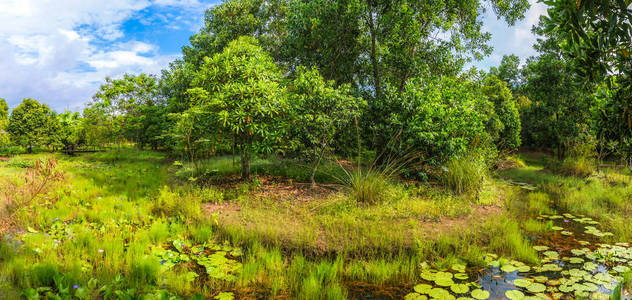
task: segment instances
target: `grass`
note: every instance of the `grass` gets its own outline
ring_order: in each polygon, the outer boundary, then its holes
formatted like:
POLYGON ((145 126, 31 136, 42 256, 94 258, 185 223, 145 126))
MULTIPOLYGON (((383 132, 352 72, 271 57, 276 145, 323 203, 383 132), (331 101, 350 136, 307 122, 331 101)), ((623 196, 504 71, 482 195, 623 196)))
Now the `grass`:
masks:
POLYGON ((469 153, 471 154, 456 157, 447 162, 439 178, 443 185, 451 189, 458 194, 464 194, 466 193, 478 195, 478 193, 482 187, 484 181, 487 176, 487 171, 488 167, 482 157, 475 153, 469 153))
MULTIPOLYGON (((188 164, 176 165, 159 152, 125 149, 120 152, 96 153, 72 157, 56 155, 59 165, 66 173, 63 183, 37 198, 37 202, 17 216, 21 229, 0 240, 0 293, 11 299, 47 286, 53 294, 62 297, 66 292, 78 299, 118 297, 190 297, 196 294, 208 299, 228 292, 240 298, 343 299, 356 296, 351 287, 358 283, 377 288, 395 286, 405 289, 417 283, 424 263, 443 270, 456 263, 465 263, 474 270, 485 266, 484 255, 493 253, 532 264, 540 262, 527 236, 551 231, 551 224, 533 219, 535 215, 568 212, 592 216, 617 235, 615 240, 630 240, 632 236, 626 226, 631 213, 629 175, 617 169, 598 170, 586 178, 551 173, 543 167, 541 156, 516 157, 527 164, 497 171, 504 180, 487 175, 482 185, 475 186, 478 201, 472 201, 472 190, 468 191, 470 168, 465 160, 454 162, 452 170, 460 166, 459 175, 450 180, 461 194, 436 185, 402 181, 378 171, 362 171, 349 189, 334 185, 315 190, 292 189, 309 179, 309 170, 296 162, 277 159, 258 159, 252 164, 257 175, 249 182, 236 182, 226 179, 239 173, 239 163, 233 168, 231 156, 201 161, 198 173, 188 164), (223 277, 206 269, 185 253, 200 245, 212 247, 205 255, 225 250, 228 255, 214 257, 212 261, 237 268, 223 277), (271 195, 264 181, 266 176, 273 176, 291 190, 288 196, 271 195), (538 188, 533 191, 520 189, 511 182, 526 182, 538 188), (159 251, 171 251, 171 257, 157 256, 159 251), (317 193, 306 199, 302 193, 317 193), (192 176, 199 178, 192 182, 187 179, 192 176)), ((345 174, 339 166, 329 163, 316 178, 322 184, 335 182, 345 174)), ((27 170, 17 164, 0 166, 0 172, 19 182, 27 170)), ((13 158, 19 161, 32 161, 45 155, 29 155, 13 158)))

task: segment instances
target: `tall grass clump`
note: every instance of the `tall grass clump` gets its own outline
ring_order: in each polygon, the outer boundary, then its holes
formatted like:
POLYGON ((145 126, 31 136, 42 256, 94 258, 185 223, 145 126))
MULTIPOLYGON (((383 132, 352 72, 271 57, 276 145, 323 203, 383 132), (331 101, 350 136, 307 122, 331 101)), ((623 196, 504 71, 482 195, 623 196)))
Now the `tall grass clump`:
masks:
POLYGON ((589 176, 593 174, 595 170, 595 163, 593 158, 582 156, 571 156, 565 158, 561 160, 551 160, 547 162, 547 167, 555 173, 566 176, 572 176, 584 178, 589 176))
POLYGON ((482 187, 488 172, 488 166, 481 154, 475 152, 471 152, 465 155, 457 156, 449 160, 443 167, 439 177, 442 184, 458 194, 470 193, 474 193, 478 195, 482 187))

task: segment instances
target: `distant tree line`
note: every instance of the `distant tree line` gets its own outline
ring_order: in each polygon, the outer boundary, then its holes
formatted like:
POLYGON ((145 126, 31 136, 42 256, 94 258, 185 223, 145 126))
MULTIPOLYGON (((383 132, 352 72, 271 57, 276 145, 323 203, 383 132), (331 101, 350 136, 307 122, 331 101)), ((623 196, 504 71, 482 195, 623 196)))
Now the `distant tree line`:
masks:
POLYGON ((41 146, 57 149, 93 145, 117 145, 130 141, 140 148, 161 149, 192 161, 218 154, 239 154, 244 178, 250 176, 250 162, 253 156, 275 154, 311 161, 314 171, 324 157, 332 154, 348 156, 367 150, 379 157, 402 157, 411 152, 418 153, 418 161, 427 166, 439 166, 454 158, 476 151, 483 160, 508 154, 522 145, 555 151, 561 159, 582 145, 590 143, 593 152, 600 146, 623 157, 632 156, 632 126, 630 120, 630 83, 629 26, 621 17, 629 16, 629 9, 620 9, 615 28, 606 35, 599 34, 607 25, 578 18, 568 21, 567 16, 595 16, 606 4, 614 10, 620 1, 549 1, 549 17, 544 17, 534 31, 540 38, 536 46, 540 54, 522 65, 516 56, 505 56, 500 65, 486 72, 474 69, 464 70, 464 63, 491 54, 490 34, 483 31, 480 13, 490 8, 510 25, 522 18, 529 5, 526 0, 415 1, 411 0, 368 1, 360 0, 228 0, 206 11, 204 27, 190 38, 190 45, 183 47, 182 59, 175 60, 157 77, 145 74, 124 76, 118 79, 107 78, 81 115, 69 112, 58 114, 36 100, 26 99, 8 115, 5 102, 0 100, 0 148, 15 145, 29 149, 41 146))

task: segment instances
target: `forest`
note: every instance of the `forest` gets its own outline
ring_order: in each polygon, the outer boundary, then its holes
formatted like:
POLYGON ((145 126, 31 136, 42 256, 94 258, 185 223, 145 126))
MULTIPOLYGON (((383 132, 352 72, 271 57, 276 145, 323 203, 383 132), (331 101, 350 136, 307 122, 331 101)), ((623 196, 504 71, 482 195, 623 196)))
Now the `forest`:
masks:
POLYGON ((42 99, 26 98, 13 109, 0 97, 0 299, 632 299, 632 64, 632 0, 542 0, 548 11, 532 29, 537 54, 522 62, 517 55, 504 55, 500 64, 484 71, 470 65, 493 52, 481 16, 487 9, 510 26, 523 19, 530 6, 528 0, 225 0, 205 11, 203 27, 182 48, 182 55, 159 74, 127 74, 105 79, 83 110, 56 112, 42 99))

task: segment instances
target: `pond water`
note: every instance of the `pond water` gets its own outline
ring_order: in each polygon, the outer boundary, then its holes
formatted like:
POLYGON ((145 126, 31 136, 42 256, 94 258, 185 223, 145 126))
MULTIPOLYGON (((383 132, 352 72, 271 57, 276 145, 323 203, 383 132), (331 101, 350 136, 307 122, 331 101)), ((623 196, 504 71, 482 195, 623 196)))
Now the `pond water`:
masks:
POLYGON ((540 266, 529 266, 519 261, 501 258, 493 254, 488 254, 483 258, 489 266, 476 272, 466 272, 463 265, 454 265, 448 270, 437 270, 427 269, 422 274, 420 280, 404 298, 409 299, 577 299, 609 299, 611 293, 622 279, 622 275, 632 267, 632 248, 626 243, 607 244, 599 242, 602 238, 613 234, 597 229, 598 223, 589 218, 577 215, 565 214, 561 215, 542 215, 537 218, 549 224, 552 233, 532 238, 535 250, 539 252, 542 259, 540 266))

